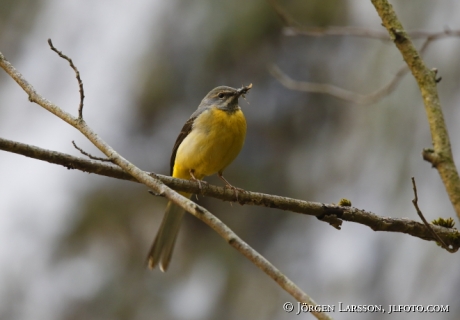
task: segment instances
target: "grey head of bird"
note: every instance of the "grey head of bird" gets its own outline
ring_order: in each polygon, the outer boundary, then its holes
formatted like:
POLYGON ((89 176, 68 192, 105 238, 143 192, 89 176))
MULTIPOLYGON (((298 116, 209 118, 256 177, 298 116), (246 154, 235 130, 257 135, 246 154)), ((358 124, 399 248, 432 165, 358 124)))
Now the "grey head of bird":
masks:
POLYGON ((248 86, 244 86, 238 89, 226 86, 220 86, 213 89, 207 94, 200 104, 200 108, 204 107, 215 106, 220 109, 227 111, 236 111, 238 108, 238 98, 245 95, 252 87, 252 83, 248 86))

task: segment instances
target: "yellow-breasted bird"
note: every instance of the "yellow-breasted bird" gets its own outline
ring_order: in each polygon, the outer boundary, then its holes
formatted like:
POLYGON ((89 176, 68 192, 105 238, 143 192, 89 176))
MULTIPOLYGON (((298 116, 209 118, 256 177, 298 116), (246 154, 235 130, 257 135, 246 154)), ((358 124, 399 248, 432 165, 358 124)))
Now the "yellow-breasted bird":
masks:
MULTIPOLYGON (((174 145, 170 161, 171 175, 176 178, 198 180, 198 182, 205 177, 216 173, 228 186, 235 189, 222 175, 224 170, 238 155, 244 143, 246 132, 246 120, 238 104, 239 97, 244 95, 252 88, 252 84, 236 89, 225 86, 220 86, 210 91, 201 102, 198 108, 184 125, 174 145)), ((184 212, 184 210, 170 201, 167 206, 163 220, 148 255, 148 266, 152 269, 159 265, 161 271, 165 272, 169 264, 184 212)), ((184 196, 190 198, 192 194, 180 192, 184 196)))

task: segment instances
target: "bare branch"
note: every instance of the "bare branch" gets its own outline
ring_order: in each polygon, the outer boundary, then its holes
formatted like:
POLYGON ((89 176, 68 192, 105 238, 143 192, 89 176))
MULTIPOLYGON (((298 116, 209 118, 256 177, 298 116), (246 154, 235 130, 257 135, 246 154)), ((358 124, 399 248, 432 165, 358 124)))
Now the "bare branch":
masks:
MULTIPOLYGON (((289 25, 283 29, 283 34, 287 36, 305 36, 312 37, 335 36, 347 36, 360 37, 380 40, 387 41, 391 40, 387 32, 360 27, 342 26, 314 27, 295 27, 289 25)), ((428 39, 435 40, 448 37, 460 37, 460 30, 452 30, 446 27, 443 31, 433 32, 418 30, 407 31, 408 35, 413 39, 428 39)), ((286 18, 282 20, 285 21, 289 19, 285 12, 286 18)))
POLYGON ((438 95, 437 86, 437 73, 428 69, 413 44, 396 15, 392 7, 387 0, 371 0, 382 20, 384 26, 388 31, 391 38, 401 53, 405 61, 410 69, 420 88, 432 136, 433 152, 432 159, 437 159, 436 163, 432 163, 438 171, 445 186, 446 190, 458 216, 460 219, 460 178, 457 171, 453 157, 449 136, 446 127, 441 106, 438 95))
POLYGON ((84 155, 93 160, 96 160, 106 162, 112 162, 112 160, 110 159, 98 157, 93 156, 85 151, 78 147, 74 141, 72 141, 73 146, 84 155))
MULTIPOLYGON (((136 180, 150 188, 156 193, 164 196, 182 208, 207 224, 230 244, 273 279, 282 288, 294 297, 297 301, 306 303, 313 306, 317 305, 314 301, 293 282, 261 255, 246 243, 221 221, 204 208, 200 206, 166 186, 154 175, 153 176, 141 170, 120 155, 110 146, 100 138, 97 135, 85 122, 82 117, 75 118, 71 115, 39 95, 27 81, 5 58, 0 51, 0 67, 4 69, 23 89, 29 96, 29 100, 36 103, 42 107, 68 123, 77 129, 102 152, 124 171, 132 176, 136 180)), ((331 319, 329 315, 323 312, 312 311, 312 314, 319 319, 331 319)))
POLYGON ((317 27, 294 27, 289 25, 283 29, 283 34, 286 36, 305 36, 312 37, 335 36, 350 36, 377 39, 385 41, 389 41, 390 39, 387 33, 377 30, 372 30, 367 28, 344 26, 339 26, 317 27))
MULTIPOLYGON (((325 204, 254 192, 245 191, 238 194, 238 202, 242 205, 253 205, 279 209, 317 217, 319 220, 331 223, 345 221, 363 224, 375 231, 382 231, 403 233, 429 241, 439 241, 437 237, 433 237, 424 224, 412 220, 406 219, 383 217, 367 211, 348 206, 339 206, 332 204, 325 204)), ((0 138, 0 149, 33 158, 64 166, 69 169, 75 169, 109 177, 137 182, 137 180, 115 165, 74 157, 70 155, 0 138)), ((201 194, 225 201, 236 202, 235 193, 230 189, 207 184, 204 188, 200 189, 197 182, 189 180, 184 180, 158 174, 148 173, 158 179, 169 187, 179 191, 201 194)), ((442 238, 445 243, 455 249, 460 248, 460 233, 455 229, 438 226, 433 226, 437 235, 442 238)), ((153 192, 154 195, 164 196, 160 193, 153 192)))
POLYGON ((74 71, 75 72, 79 87, 80 98, 80 102, 78 110, 78 117, 79 119, 83 119, 83 111, 84 99, 85 97, 84 92, 83 83, 81 79, 80 74, 77 68, 73 63, 72 59, 62 53, 62 51, 57 50, 53 45, 51 39, 48 39, 48 43, 51 49, 55 52, 62 58, 68 61, 71 67, 74 71))
POLYGON ((414 199, 412 201, 417 213, 422 220, 424 224, 425 224, 427 228, 433 236, 435 238, 437 238, 442 247, 446 250, 452 253, 456 252, 459 248, 453 248, 446 245, 444 241, 440 238, 432 228, 425 218, 418 205, 418 198, 416 185, 414 176, 411 178, 412 182, 414 195, 414 199))
POLYGON ((270 73, 285 87, 292 90, 314 93, 321 93, 330 95, 339 99, 361 105, 369 105, 377 102, 394 91, 403 77, 409 70, 406 65, 402 66, 395 75, 391 81, 381 88, 370 94, 364 95, 343 89, 339 87, 330 84, 326 84, 298 81, 292 79, 282 71, 275 65, 270 68, 270 73))

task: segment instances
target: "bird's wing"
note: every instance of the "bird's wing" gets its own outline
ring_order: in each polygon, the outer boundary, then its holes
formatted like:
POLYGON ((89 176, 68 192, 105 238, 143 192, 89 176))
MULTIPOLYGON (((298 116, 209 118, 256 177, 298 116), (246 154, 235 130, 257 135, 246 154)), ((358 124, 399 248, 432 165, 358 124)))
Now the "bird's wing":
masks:
POLYGON ((172 177, 175 162, 176 154, 179 147, 182 142, 188 135, 191 131, 193 126, 194 120, 196 119, 196 115, 195 117, 191 117, 184 125, 178 137, 177 138, 173 148, 171 157, 170 162, 170 174, 172 177))

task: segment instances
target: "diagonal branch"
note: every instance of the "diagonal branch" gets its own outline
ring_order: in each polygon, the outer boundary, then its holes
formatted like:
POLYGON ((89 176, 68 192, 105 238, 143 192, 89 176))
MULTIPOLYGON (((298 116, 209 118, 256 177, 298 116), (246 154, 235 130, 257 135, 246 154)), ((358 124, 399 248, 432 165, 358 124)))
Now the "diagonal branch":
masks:
MULTIPOLYGON (((367 211, 347 206, 339 206, 301 200, 260 193, 245 191, 238 194, 238 202, 243 205, 253 205, 279 209, 292 212, 314 216, 323 221, 327 221, 327 217, 333 217, 339 220, 363 224, 375 231, 382 231, 403 233, 429 241, 440 241, 421 223, 407 219, 383 217, 367 211)), ((109 177, 137 182, 134 178, 115 165, 76 157, 70 155, 0 138, 0 149, 33 158, 64 166, 69 169, 74 169, 109 177)), ((149 173, 171 188, 189 193, 202 193, 203 195, 226 201, 236 201, 234 192, 226 188, 207 184, 201 190, 195 181, 178 179, 167 176, 149 173)), ((436 233, 447 245, 446 247, 451 246, 453 251, 457 251, 460 246, 460 234, 457 229, 438 226, 432 226, 436 233)))
POLYGON ((449 137, 445 123, 440 102, 438 97, 436 71, 428 69, 413 44, 396 15, 390 3, 386 0, 371 0, 382 20, 384 26, 388 31, 391 38, 399 50, 417 82, 421 92, 429 124, 432 137, 433 149, 429 151, 430 157, 423 156, 438 170, 450 199, 459 218, 460 218, 460 179, 454 161, 449 137))
MULTIPOLYGON (((317 306, 316 302, 305 293, 293 282, 259 253, 253 249, 217 218, 204 208, 196 204, 163 184, 155 175, 151 175, 141 170, 120 155, 93 131, 80 116, 77 118, 66 112, 37 93, 33 87, 27 81, 5 58, 0 51, 0 67, 4 69, 18 84, 28 95, 30 101, 39 105, 69 124, 78 130, 102 152, 125 172, 129 174, 139 182, 147 186, 158 194, 166 197, 170 200, 208 225, 230 244, 269 276, 297 300, 313 306, 317 306)), ((323 312, 317 311, 312 311, 312 314, 319 319, 331 319, 329 315, 323 312)))
POLYGON ((434 237, 438 239, 440 245, 446 250, 452 253, 458 251, 455 249, 453 249, 446 245, 446 243, 439 237, 425 218, 418 205, 418 196, 417 189, 414 177, 411 178, 412 182, 414 195, 414 199, 412 201, 417 213, 427 228, 434 237))

